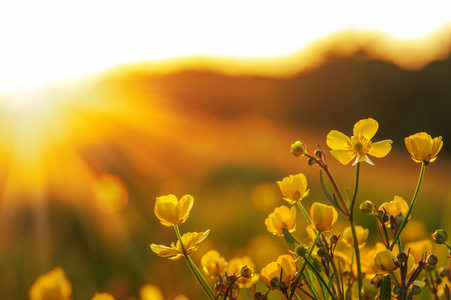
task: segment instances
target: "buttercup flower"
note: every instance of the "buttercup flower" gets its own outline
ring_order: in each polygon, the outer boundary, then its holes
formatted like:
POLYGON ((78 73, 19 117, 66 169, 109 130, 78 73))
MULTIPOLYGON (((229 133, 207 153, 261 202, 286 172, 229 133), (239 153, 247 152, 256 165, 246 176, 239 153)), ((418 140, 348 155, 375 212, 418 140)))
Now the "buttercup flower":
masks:
MULTIPOLYGON (((157 254, 161 257, 167 257, 171 260, 176 260, 181 258, 184 254, 179 241, 178 240, 176 244, 172 243, 170 247, 162 245, 152 244, 150 246, 151 250, 157 254)), ((181 238, 185 248, 187 254, 197 250, 200 244, 209 234, 210 230, 208 230, 202 233, 202 232, 185 233, 181 238)))
POLYGON ((392 216, 394 219, 398 214, 402 213, 405 217, 407 214, 408 208, 409 208, 407 203, 402 197, 398 196, 394 196, 394 200, 389 202, 384 202, 379 208, 379 210, 386 211, 387 216, 392 216))
POLYGON ((354 159, 353 166, 359 162, 366 162, 373 165, 373 163, 366 154, 368 154, 378 158, 384 157, 390 152, 391 148, 392 140, 385 140, 373 143, 371 141, 378 129, 378 122, 371 118, 358 121, 354 126, 353 131, 353 136, 349 137, 339 131, 333 130, 327 135, 327 144, 332 150, 330 151, 331 155, 335 157, 341 163, 345 165, 354 159))
POLYGON ((107 293, 96 293, 92 299, 93 300, 115 300, 113 296, 111 294, 107 293))
POLYGON ((158 286, 151 284, 146 284, 142 286, 140 290, 140 300, 164 300, 164 298, 163 294, 161 290, 158 286))
POLYGON ((413 254, 414 260, 417 264, 418 262, 426 252, 428 254, 432 253, 433 246, 431 240, 429 239, 425 239, 423 240, 408 243, 407 242, 403 249, 407 252, 409 251, 412 256, 413 254))
POLYGON ((268 218, 265 219, 265 223, 267 230, 275 235, 283 236, 283 228, 286 228, 290 232, 296 231, 296 209, 293 205, 290 210, 287 206, 282 206, 275 208, 274 212, 269 214, 268 218))
POLYGON ((72 288, 71 284, 66 277, 62 268, 57 267, 43 275, 39 276, 31 287, 29 291, 29 300, 67 300, 71 299, 72 288))
POLYGON ((285 178, 281 181, 276 181, 284 197, 283 198, 284 200, 293 205, 293 204, 309 195, 309 191, 307 188, 307 180, 304 174, 299 174, 295 175, 291 175, 285 178))
MULTIPOLYGON (((228 265, 227 268, 227 274, 230 275, 234 274, 238 276, 240 274, 243 267, 246 266, 253 270, 255 269, 255 266, 252 260, 248 256, 244 256, 242 257, 237 257, 230 260, 228 265)), ((258 280, 259 276, 255 274, 249 278, 243 278, 245 277, 240 278, 237 282, 239 284, 240 288, 248 288, 252 287, 258 280)))
POLYGON ((219 275, 222 276, 224 273, 226 269, 227 265, 225 258, 220 256, 219 252, 215 250, 210 250, 202 256, 201 260, 201 264, 205 273, 208 275, 206 276, 215 277, 219 275))
POLYGON ((374 259, 374 265, 378 273, 384 275, 389 273, 397 267, 395 263, 397 259, 393 253, 389 250, 387 249, 385 250, 380 252, 376 254, 376 256, 374 259))
POLYGON ((267 287, 271 289, 275 288, 271 285, 271 281, 273 278, 277 278, 286 285, 289 285, 296 275, 296 263, 291 255, 282 255, 278 257, 277 262, 273 262, 264 267, 261 272, 260 277, 264 282, 267 287), (282 271, 282 276, 280 279, 281 273, 282 271))
POLYGON ((312 221, 315 230, 323 232, 327 232, 331 230, 333 225, 336 221, 338 217, 338 214, 334 207, 322 204, 323 203, 314 202, 310 209, 310 217, 312 221))
MULTIPOLYGON (((358 225, 359 226, 355 226, 357 237, 359 248, 361 248, 365 246, 369 231, 368 229, 364 229, 363 227, 358 225)), ((351 227, 347 226, 344 230, 341 238, 344 243, 348 246, 354 246, 354 241, 353 239, 351 227)))
POLYGON ((155 214, 163 225, 170 227, 174 225, 178 225, 186 221, 193 206, 194 198, 190 195, 185 195, 178 201, 175 195, 170 194, 165 196, 157 197, 154 209, 155 214))
POLYGON ((405 145, 413 160, 418 163, 423 162, 427 164, 436 160, 437 155, 440 151, 443 145, 442 137, 440 136, 433 139, 430 135, 424 132, 421 132, 405 138, 405 145))

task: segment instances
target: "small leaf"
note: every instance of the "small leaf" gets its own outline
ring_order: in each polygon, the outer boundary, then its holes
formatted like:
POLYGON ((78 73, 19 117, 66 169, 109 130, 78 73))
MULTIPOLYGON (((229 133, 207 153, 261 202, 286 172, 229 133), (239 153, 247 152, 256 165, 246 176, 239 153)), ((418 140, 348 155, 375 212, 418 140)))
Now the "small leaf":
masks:
POLYGON ((447 300, 451 300, 451 293, 448 285, 446 283, 444 289, 445 296, 447 300))
POLYGON ((345 293, 345 300, 352 300, 352 292, 351 288, 348 288, 345 293))
POLYGON ((384 277, 381 287, 380 292, 380 300, 391 300, 391 286, 390 275, 389 277, 388 275, 384 277))
POLYGON ((300 243, 286 228, 283 228, 283 234, 288 247, 290 251, 295 252, 296 250, 297 245, 301 244, 300 243))

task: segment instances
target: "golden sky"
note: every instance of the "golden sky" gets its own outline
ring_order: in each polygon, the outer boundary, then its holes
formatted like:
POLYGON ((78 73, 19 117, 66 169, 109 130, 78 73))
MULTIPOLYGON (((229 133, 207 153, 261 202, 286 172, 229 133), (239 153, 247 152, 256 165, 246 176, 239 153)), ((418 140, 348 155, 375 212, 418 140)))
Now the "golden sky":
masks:
POLYGON ((83 78, 120 65, 192 56, 204 56, 245 58, 272 58, 295 53, 332 34, 352 30, 363 32, 376 32, 393 39, 405 41, 416 41, 424 39, 451 23, 451 5, 449 1, 419 1, 259 1, 213 1, 209 0, 173 1, 139 0, 125 1, 97 0, 79 1, 44 0, 40 1, 19 0, 6 2, 0 8, 0 40, 2 44, 0 54, 0 91, 37 87, 43 84, 83 78))

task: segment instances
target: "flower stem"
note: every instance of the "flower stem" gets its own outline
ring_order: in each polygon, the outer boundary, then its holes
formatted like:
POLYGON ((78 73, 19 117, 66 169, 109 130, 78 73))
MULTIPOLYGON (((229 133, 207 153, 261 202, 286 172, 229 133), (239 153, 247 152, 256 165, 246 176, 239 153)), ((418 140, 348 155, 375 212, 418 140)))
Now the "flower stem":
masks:
POLYGON ((391 245, 390 250, 393 250, 394 247, 400 237, 401 233, 405 227, 409 219, 412 210, 415 204, 421 185, 424 175, 424 173, 426 165, 423 161, 422 166, 419 177, 416 189, 412 200, 407 213, 399 229, 396 233, 391 245))
MULTIPOLYGON (((301 202, 302 201, 298 201, 295 203, 297 203, 301 211, 306 219, 310 225, 313 225, 311 220, 307 212, 301 202)), ((315 232, 316 234, 316 231, 315 232)))
POLYGON ((204 290, 207 295, 209 299, 213 300, 217 300, 217 299, 210 287, 192 260, 189 256, 182 241, 181 235, 179 230, 178 225, 174 225, 174 229, 178 240, 181 246, 184 256, 185 257, 190 268, 198 281, 204 290))
POLYGON ((363 278, 361 268, 360 254, 357 235, 355 227, 354 216, 354 210, 358 189, 359 180, 360 166, 360 161, 356 166, 356 171, 354 191, 350 206, 350 213, 348 218, 350 225, 352 233, 356 258, 357 269, 358 275, 359 299, 362 300, 362 294, 363 278))

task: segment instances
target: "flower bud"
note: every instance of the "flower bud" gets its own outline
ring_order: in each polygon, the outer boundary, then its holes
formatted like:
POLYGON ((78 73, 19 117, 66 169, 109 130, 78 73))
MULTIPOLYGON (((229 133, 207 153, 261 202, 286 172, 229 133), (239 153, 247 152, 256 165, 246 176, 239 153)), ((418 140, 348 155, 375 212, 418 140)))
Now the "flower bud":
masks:
POLYGON ((426 263, 430 265, 436 265, 438 261, 438 260, 437 256, 434 254, 430 254, 427 258, 426 263))
POLYGON ((296 250, 296 254, 301 257, 303 257, 307 254, 307 250, 305 246, 303 245, 301 245, 297 247, 296 250))
POLYGON ((337 243, 339 238, 338 237, 337 235, 333 234, 329 237, 330 243, 331 245, 332 243, 332 245, 337 243))
POLYGON ((364 299, 373 299, 377 296, 378 292, 378 288, 373 285, 368 283, 365 283, 362 288, 363 294, 364 299))
POLYGON ((260 292, 258 291, 254 293, 254 300, 263 300, 263 296, 265 296, 260 292))
POLYGON ((318 256, 322 258, 323 257, 327 255, 327 251, 324 247, 320 247, 319 249, 318 247, 317 254, 318 256))
POLYGON ((396 285, 395 287, 394 285, 393 292, 395 295, 399 295, 400 294, 400 290, 401 290, 400 286, 396 285))
POLYGON ((250 267, 246 266, 243 266, 241 269, 240 273, 242 277, 247 278, 251 278, 253 275, 253 271, 250 267))
POLYGON ((417 285, 413 285, 412 290, 413 295, 419 295, 421 292, 421 287, 417 285))
POLYGON ((435 270, 436 266, 437 265, 426 264, 425 269, 429 272, 430 272, 434 270, 435 270))
POLYGON ((385 223, 389 221, 389 216, 387 214, 383 214, 381 220, 382 218, 382 222, 385 223))
POLYGON ((359 207, 359 208, 363 214, 367 215, 373 212, 374 206, 372 202, 368 200, 365 200, 359 207))
POLYGON ((313 158, 309 158, 308 163, 309 166, 313 166, 313 165, 317 164, 317 160, 313 158))
POLYGON ((440 230, 436 230, 432 235, 432 236, 434 240, 437 244, 445 244, 447 242, 448 236, 447 232, 442 229, 438 229, 440 230))
POLYGON ((396 224, 400 224, 404 221, 405 217, 402 213, 398 213, 400 214, 396 215, 395 220, 396 224))
POLYGON ((406 262, 408 258, 407 254, 403 252, 399 252, 401 253, 398 253, 397 257, 398 261, 400 261, 402 263, 406 262))
POLYGON ((450 271, 447 267, 443 267, 439 269, 439 273, 440 277, 448 277, 450 273, 450 271))
POLYGON ((314 154, 317 159, 322 160, 324 156, 324 152, 318 149, 314 151, 314 154))
POLYGON ((296 157, 302 157, 305 153, 306 149, 306 145, 303 143, 299 141, 297 141, 291 145, 291 153, 296 157))
POLYGON ((435 280, 436 284, 439 285, 444 281, 439 277, 438 276, 435 280))
POLYGON ((279 278, 277 277, 273 277, 270 282, 271 287, 276 288, 282 287, 281 286, 281 282, 279 278))

